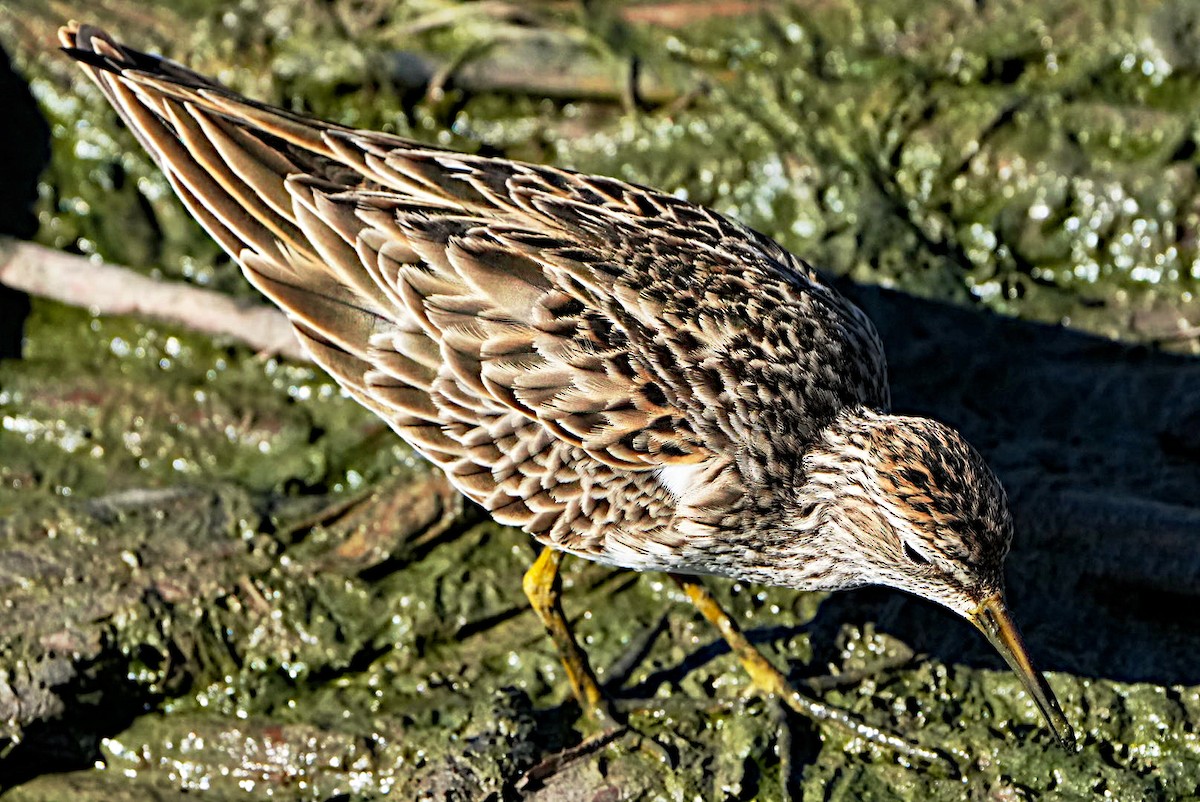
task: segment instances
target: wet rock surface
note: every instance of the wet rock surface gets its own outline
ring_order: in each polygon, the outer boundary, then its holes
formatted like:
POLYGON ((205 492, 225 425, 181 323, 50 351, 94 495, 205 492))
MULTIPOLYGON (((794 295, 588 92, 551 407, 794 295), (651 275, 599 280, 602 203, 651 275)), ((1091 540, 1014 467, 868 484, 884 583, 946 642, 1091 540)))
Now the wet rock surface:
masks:
MULTIPOLYGON (((824 3, 810 11, 761 4, 696 3, 681 23, 673 3, 576 12, 554 6, 261 2, 105 6, 96 21, 268 100, 461 148, 564 164, 661 186, 740 217, 830 270, 877 324, 888 348, 896 408, 950 422, 982 450, 1010 489, 1019 527, 1008 570, 1011 601, 1036 659, 1047 669, 1083 744, 1077 755, 1057 751, 1017 682, 968 625, 928 605, 878 589, 824 596, 712 582, 766 653, 829 701, 956 756, 963 779, 909 767, 835 730, 816 731, 753 695, 737 665, 665 578, 568 563, 566 607, 611 693, 629 713, 633 731, 600 739, 577 715, 556 656, 520 593, 520 577, 535 553, 526 535, 486 522, 376 421, 311 369, 143 320, 98 317, 38 300, 0 371, 0 771, 5 799, 374 798, 594 800, 635 798, 1184 799, 1200 797, 1200 626, 1200 483, 1196 275, 1195 13, 1189 3, 953 5, 824 3), (540 70, 531 52, 569 59, 579 71, 540 70)), ((53 46, 59 16, 38 4, 0 11, 0 37, 51 124, 53 156, 36 197, 17 202, 9 231, 28 237, 20 211, 33 201, 41 241, 252 298, 237 272, 186 216, 145 156, 53 46)))

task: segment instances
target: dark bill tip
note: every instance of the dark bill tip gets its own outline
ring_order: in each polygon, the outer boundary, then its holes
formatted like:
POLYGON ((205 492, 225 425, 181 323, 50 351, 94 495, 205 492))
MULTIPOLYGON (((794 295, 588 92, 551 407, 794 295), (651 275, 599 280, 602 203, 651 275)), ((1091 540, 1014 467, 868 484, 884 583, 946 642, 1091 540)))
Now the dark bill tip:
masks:
POLYGON ((1022 638, 1001 596, 997 594, 986 599, 967 616, 988 639, 1004 658, 1008 664, 1021 680, 1038 707, 1047 724, 1063 748, 1073 752, 1076 742, 1073 730, 1062 711, 1052 690, 1042 674, 1033 666, 1022 638))

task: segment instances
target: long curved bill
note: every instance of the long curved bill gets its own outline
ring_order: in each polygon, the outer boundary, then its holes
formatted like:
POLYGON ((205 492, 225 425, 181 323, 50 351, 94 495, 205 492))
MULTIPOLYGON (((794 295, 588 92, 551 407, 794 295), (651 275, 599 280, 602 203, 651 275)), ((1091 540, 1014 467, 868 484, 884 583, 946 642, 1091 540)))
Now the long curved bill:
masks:
POLYGON ((1061 710, 1052 690, 1042 674, 1033 666, 1022 638, 1001 596, 997 594, 985 600, 966 616, 989 640, 1019 677, 1034 700, 1050 728, 1064 749, 1073 750, 1075 746, 1075 737, 1072 727, 1061 710))

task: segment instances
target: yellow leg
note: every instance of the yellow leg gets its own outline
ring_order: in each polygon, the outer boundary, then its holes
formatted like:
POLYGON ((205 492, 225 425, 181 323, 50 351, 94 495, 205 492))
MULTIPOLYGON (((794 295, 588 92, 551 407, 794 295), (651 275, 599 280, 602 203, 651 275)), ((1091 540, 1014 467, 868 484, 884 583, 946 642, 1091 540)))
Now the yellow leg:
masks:
POLYGON ((695 578, 679 575, 671 575, 700 613, 716 627, 750 676, 752 682, 760 691, 778 698, 795 711, 818 723, 827 722, 835 724, 862 738, 894 750, 910 759, 948 768, 953 776, 958 774, 958 767, 949 756, 924 747, 870 725, 847 712, 802 695, 792 688, 784 675, 751 644, 736 623, 722 608, 713 596, 695 578))
POLYGON ((556 646, 564 666, 575 697, 583 710, 598 723, 613 724, 615 720, 585 655, 579 646, 570 628, 560 603, 561 585, 559 570, 564 553, 545 546, 537 559, 523 577, 523 587, 533 609, 541 620, 556 646))

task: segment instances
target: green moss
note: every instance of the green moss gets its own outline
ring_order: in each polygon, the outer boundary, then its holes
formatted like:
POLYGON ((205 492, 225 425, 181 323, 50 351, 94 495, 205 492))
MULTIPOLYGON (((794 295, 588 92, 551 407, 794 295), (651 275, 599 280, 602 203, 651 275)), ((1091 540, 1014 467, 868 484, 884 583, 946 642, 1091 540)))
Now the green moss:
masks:
POLYGON ((342 395, 329 378, 309 368, 284 364, 274 359, 257 359, 240 347, 225 347, 202 338, 126 318, 94 318, 85 312, 38 301, 27 325, 28 344, 23 361, 0 364, 0 447, 5 451, 0 498, 25 498, 30 490, 89 496, 119 488, 216 479, 237 481, 254 490, 288 487, 312 490, 354 489, 401 466, 414 464, 411 452, 374 417, 342 395))
MULTIPOLYGON (((410 796, 420 787, 463 798, 500 790, 541 757, 590 733, 575 717, 560 663, 522 597, 519 578, 534 553, 527 536, 492 524, 459 523, 456 537, 413 545, 398 536, 361 564, 336 553, 355 528, 344 509, 383 529, 395 511, 380 500, 427 475, 404 445, 317 372, 162 326, 35 303, 23 360, 0 364, 0 510, 7 599, 23 614, 0 626, 2 682, 79 711, 131 692, 150 709, 112 732, 89 721, 75 767, 98 759, 107 769, 43 776, 11 793, 25 799, 141 794, 170 799, 180 787, 225 799, 272 791, 300 798, 410 796), (46 644, 66 643, 73 658, 49 658, 46 644)), ((1134 337, 1130 311, 1160 299, 1178 306, 1197 289, 1194 35, 1191 4, 1061 4, 825 3, 668 28, 629 23, 611 10, 539 10, 538 47, 594 66, 610 90, 635 52, 674 97, 631 114, 617 96, 544 99, 536 91, 468 92, 451 80, 441 98, 396 83, 397 50, 468 63, 495 34, 497 23, 470 6, 261 0, 219 4, 198 0, 101 18, 137 44, 152 43, 256 97, 344 121, 454 147, 542 160, 661 187, 739 218, 834 273, 1041 321, 1069 320, 1094 332, 1134 337), (458 23, 412 33, 414 20, 450 7, 458 23)), ((575 561, 568 565, 566 606, 603 679, 643 645, 646 655, 614 682, 637 730, 564 769, 546 782, 645 789, 648 797, 779 799, 790 782, 800 799, 1196 798, 1197 690, 1055 676, 1068 718, 1083 725, 1083 751, 1069 757, 1053 747, 1012 675, 924 659, 904 663, 909 648, 866 625, 843 627, 833 663, 838 672, 898 664, 824 696, 868 719, 954 753, 966 779, 919 771, 831 729, 818 737, 748 693, 746 677, 663 577, 619 574, 575 561)), ((255 295, 174 198, 162 177, 94 91, 0 15, 0 29, 53 126, 54 156, 39 197, 40 241, 250 298, 255 295)), ((809 629, 824 597, 719 584, 718 592, 797 680, 827 671, 809 629)), ((499 41, 531 40, 513 23, 499 41)))

